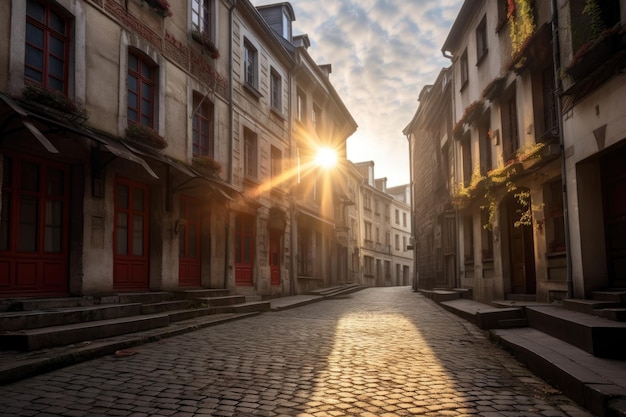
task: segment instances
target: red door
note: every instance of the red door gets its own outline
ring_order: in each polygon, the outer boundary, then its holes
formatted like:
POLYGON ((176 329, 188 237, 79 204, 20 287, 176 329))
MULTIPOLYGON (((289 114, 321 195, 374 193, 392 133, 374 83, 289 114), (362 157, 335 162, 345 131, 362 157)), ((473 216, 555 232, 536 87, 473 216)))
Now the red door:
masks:
POLYGON ((270 252, 270 263, 271 285, 276 286, 281 285, 281 265, 280 258, 281 260, 280 241, 280 234, 272 233, 270 236, 269 244, 270 252))
POLYGON ((4 157, 3 168, 2 206, 0 228, 0 296, 62 295, 67 293, 68 281, 69 175, 69 167, 51 161, 23 156, 7 152, 4 157))
POLYGON ((148 288, 149 276, 149 194, 147 186, 127 179, 117 178, 115 188, 114 241, 114 289, 119 290, 140 290, 148 288))
POLYGON ((179 287, 201 287, 201 225, 200 202, 192 197, 182 196, 180 201, 181 211, 181 217, 184 221, 179 230, 179 287))
POLYGON ((254 218, 250 215, 241 213, 236 216, 235 223, 235 282, 237 286, 253 286, 254 239, 254 218))

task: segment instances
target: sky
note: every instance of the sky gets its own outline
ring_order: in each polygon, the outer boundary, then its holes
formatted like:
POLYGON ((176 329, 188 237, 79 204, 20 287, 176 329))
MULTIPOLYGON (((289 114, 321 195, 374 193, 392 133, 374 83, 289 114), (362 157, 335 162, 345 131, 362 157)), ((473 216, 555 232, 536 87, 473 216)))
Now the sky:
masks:
MULTIPOLYGON (((402 131, 410 122, 418 107, 418 96, 423 87, 433 83, 442 68, 450 65, 450 61, 442 56, 441 48, 464 0, 290 0, 297 21, 293 22, 293 35, 308 34, 311 44, 308 52, 318 65, 332 64, 331 82, 358 125, 358 129, 348 140, 348 159, 353 162, 374 161, 376 178, 386 177, 388 187, 409 183, 408 142, 402 131)), ((281 0, 251 0, 254 6, 279 3, 281 0)))

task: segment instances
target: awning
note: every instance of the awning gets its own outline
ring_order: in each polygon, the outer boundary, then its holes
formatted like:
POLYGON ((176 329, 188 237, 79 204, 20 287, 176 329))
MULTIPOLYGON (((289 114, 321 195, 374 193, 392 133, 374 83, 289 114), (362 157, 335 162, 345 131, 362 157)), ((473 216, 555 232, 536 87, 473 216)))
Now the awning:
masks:
MULTIPOLYGON (((19 117, 25 128, 30 131, 33 135, 42 145, 47 150, 52 153, 59 153, 58 149, 54 146, 44 134, 34 125, 33 119, 45 125, 73 133, 74 134, 93 141, 114 155, 135 163, 140 165, 152 176, 158 179, 157 175, 143 159, 135 155, 119 141, 101 134, 92 131, 87 128, 78 126, 73 126, 31 111, 26 110, 11 98, 1 93, 0 98, 13 112, 15 117, 19 117)), ((4 132, 11 118, 9 116, 0 127, 0 132, 4 132)))

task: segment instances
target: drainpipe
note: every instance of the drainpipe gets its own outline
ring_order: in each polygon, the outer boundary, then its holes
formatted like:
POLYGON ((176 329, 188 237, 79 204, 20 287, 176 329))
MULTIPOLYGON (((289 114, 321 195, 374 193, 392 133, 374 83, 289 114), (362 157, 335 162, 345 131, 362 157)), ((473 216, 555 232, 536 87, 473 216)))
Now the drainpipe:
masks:
POLYGON ((417 260, 417 247, 416 226, 416 222, 414 198, 414 178, 413 153, 413 148, 411 145, 411 135, 409 132, 406 136, 409 146, 409 150, 410 188, 411 222, 412 246, 413 255, 412 288, 414 292, 417 292, 419 288, 418 283, 417 260))
POLYGON ((563 120, 561 96, 562 94, 562 84, 560 76, 561 63, 560 60, 560 47, 558 31, 559 27, 558 22, 558 9, 556 0, 551 0, 551 9, 552 17, 551 21, 553 52, 553 64, 555 88, 554 94, 556 106, 557 115, 561 170, 563 207, 564 219, 564 229, 566 249, 566 269, 567 297, 570 298, 574 297, 574 292, 572 276, 572 267, 569 220, 568 206, 567 177, 565 149, 563 130, 563 120))
MULTIPOLYGON (((233 160, 234 120, 233 87, 233 14, 237 4, 237 0, 231 0, 231 6, 228 10, 229 14, 229 62, 228 66, 229 92, 229 129, 228 152, 228 157, 227 180, 228 184, 232 185, 233 173, 233 160)), ((223 288, 228 289, 229 265, 229 254, 230 216, 230 211, 226 208, 225 219, 225 236, 224 240, 225 244, 224 267, 223 288)))

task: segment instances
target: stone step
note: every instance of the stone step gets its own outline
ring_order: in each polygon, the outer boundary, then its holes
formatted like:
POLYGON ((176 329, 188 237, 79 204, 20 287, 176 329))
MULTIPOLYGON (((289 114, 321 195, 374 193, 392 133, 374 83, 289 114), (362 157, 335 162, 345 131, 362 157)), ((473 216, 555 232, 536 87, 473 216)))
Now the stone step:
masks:
POLYGON ((64 297, 60 298, 35 298, 17 299, 5 300, 4 303, 8 305, 6 309, 8 311, 26 311, 45 310, 61 308, 67 308, 89 306, 98 304, 98 301, 92 297, 64 297))
POLYGON ((601 310, 600 315, 600 316, 608 319, 611 320, 622 322, 626 322, 626 308, 609 308, 601 310))
POLYGON ((316 295, 326 297, 330 297, 347 294, 357 291, 363 288, 360 284, 348 284, 332 287, 326 288, 313 290, 308 292, 309 295, 316 295))
POLYGON ((155 303, 147 304, 143 304, 141 307, 141 314, 153 314, 166 312, 170 311, 177 310, 187 309, 191 307, 192 301, 190 300, 174 300, 172 301, 164 301, 155 303))
POLYGON ((157 303, 165 301, 169 301, 173 299, 173 294, 168 292, 143 292, 141 293, 137 292, 135 293, 121 293, 117 295, 117 302, 122 303, 140 303, 144 304, 157 303))
POLYGON ((225 306, 229 305, 242 304, 246 302, 246 296, 242 295, 232 295, 228 296, 204 297, 196 299, 203 305, 210 307, 214 307, 225 306))
POLYGON ((479 327, 484 330, 488 330, 498 328, 504 328, 500 324, 510 325, 512 320, 518 321, 522 319, 525 320, 522 309, 520 308, 492 308, 490 309, 484 309, 476 312, 476 322, 479 327))
POLYGON ((527 318, 517 318, 515 319, 507 319, 499 320, 498 323, 498 328, 502 329, 506 329, 519 328, 528 327, 528 322, 527 318))
POLYGON ((569 310, 580 312, 588 314, 599 314, 598 310, 609 308, 613 308, 620 307, 621 303, 613 301, 605 301, 582 299, 564 299, 562 302, 562 307, 569 310))
POLYGON ((592 299, 600 301, 608 301, 618 303, 626 303, 626 290, 622 289, 617 289, 613 290, 594 291, 592 294, 592 299))
POLYGON ((601 357, 617 359, 626 359, 626 350, 622 348, 626 343, 626 323, 619 322, 592 315, 569 310, 555 306, 526 306, 525 311, 529 326, 557 338, 581 349, 597 357, 601 357))
POLYGON ((141 303, 132 303, 130 304, 120 304, 98 305, 79 307, 70 307, 44 310, 12 312, 0 313, 0 328, 3 331, 11 331, 26 330, 47 327, 64 325, 92 321, 112 319, 137 315, 141 314, 141 303))
POLYGON ((507 300, 522 302, 532 302, 536 301, 536 294, 521 294, 508 293, 505 297, 506 301, 507 300))
POLYGON ((142 331, 168 326, 170 321, 168 314, 152 314, 89 322, 27 330, 22 330, 14 332, 7 332, 0 334, 0 348, 4 350, 15 350, 30 351, 105 338, 142 331))
POLYGON ((226 296, 230 295, 230 290, 226 289, 189 289, 175 292, 176 297, 180 299, 192 299, 212 297, 219 297, 226 296))
POLYGON ((177 322, 194 319, 200 317, 206 316, 212 314, 212 308, 191 308, 193 309, 176 310, 167 312, 171 322, 177 322))
POLYGON ((232 313, 264 312, 271 310, 271 305, 270 301, 259 301, 257 302, 249 302, 238 304, 213 307, 212 310, 215 314, 232 313))

